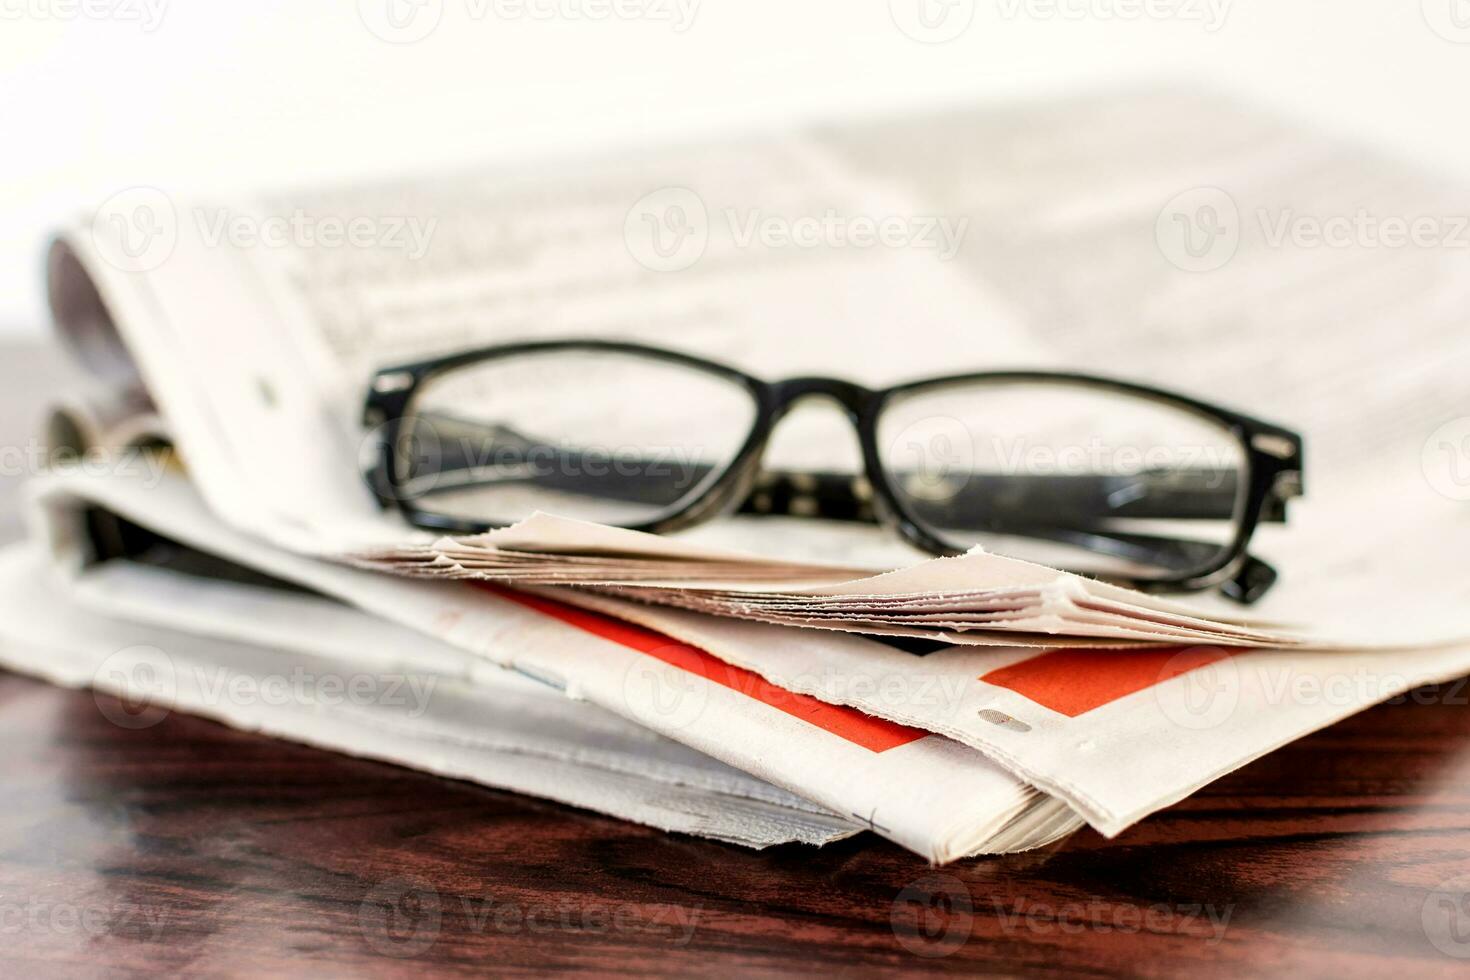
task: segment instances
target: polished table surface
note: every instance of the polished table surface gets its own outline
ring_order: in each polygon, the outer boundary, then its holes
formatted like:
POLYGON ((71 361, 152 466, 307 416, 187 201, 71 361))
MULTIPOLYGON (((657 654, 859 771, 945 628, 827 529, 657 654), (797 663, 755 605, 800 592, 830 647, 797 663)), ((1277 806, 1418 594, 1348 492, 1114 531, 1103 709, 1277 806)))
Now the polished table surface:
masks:
MULTIPOLYGON (((1427 688, 1297 741, 1109 841, 1088 830, 1042 851, 935 868, 870 834, 821 849, 789 845, 761 852, 655 831, 570 808, 277 741, 176 714, 147 729, 112 725, 113 702, 0 671, 0 975, 25 977, 136 974, 358 976, 517 973, 557 968, 646 975, 950 972, 1077 975, 1470 975, 1470 685, 1427 688)), ((61 370, 48 350, 0 347, 6 404, 35 406, 61 370)), ((34 408, 0 414, 5 446, 21 445, 35 419, 34 408)), ((4 514, 0 534, 19 533, 12 513, 4 514)), ((21 474, 6 472, 0 494, 10 493, 21 474)))

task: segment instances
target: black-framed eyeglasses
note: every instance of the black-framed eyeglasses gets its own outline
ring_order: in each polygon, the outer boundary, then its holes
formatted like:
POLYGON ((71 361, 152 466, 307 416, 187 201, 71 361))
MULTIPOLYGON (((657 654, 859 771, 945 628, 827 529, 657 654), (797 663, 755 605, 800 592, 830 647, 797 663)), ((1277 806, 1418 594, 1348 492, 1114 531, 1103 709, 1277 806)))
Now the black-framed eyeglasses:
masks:
POLYGON ((665 349, 613 341, 569 340, 489 347, 379 371, 367 396, 364 421, 379 434, 368 478, 378 498, 418 527, 471 534, 514 523, 538 510, 651 532, 669 532, 736 511, 888 524, 914 546, 937 555, 959 554, 976 547, 1075 570, 1152 591, 1220 589, 1242 603, 1257 600, 1276 580, 1276 571, 1246 551, 1258 523, 1285 521, 1286 501, 1302 493, 1302 438, 1287 429, 1157 388, 1081 374, 1029 371, 975 373, 928 379, 879 390, 824 376, 766 382, 719 363, 665 349), (857 430, 864 466, 858 475, 833 470, 816 446, 809 469, 762 470, 762 455, 773 428, 798 402, 819 396, 838 403, 857 430))

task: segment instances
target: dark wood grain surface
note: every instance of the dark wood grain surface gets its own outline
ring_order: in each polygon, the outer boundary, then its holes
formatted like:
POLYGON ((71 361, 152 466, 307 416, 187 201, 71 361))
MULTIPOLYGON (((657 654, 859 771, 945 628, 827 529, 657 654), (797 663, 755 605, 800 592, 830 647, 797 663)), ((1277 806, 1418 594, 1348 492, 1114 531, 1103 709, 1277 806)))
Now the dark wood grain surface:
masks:
POLYGON ((1289 970, 1298 975, 1466 974, 1470 947, 1470 713, 1452 686, 1418 692, 1421 702, 1386 705, 1300 742, 1231 776, 1110 842, 1088 831, 1043 852, 968 862, 935 872, 907 853, 870 835, 819 850, 792 845, 761 852, 662 833, 571 809, 271 740, 177 714, 150 729, 126 730, 109 723, 91 696, 0 673, 0 786, 0 953, 17 976, 169 971, 322 975, 510 972, 557 968, 636 974, 733 976, 843 970, 1232 976, 1289 970))
MULTIPOLYGON (((1300 976, 1470 975, 1470 686, 1428 688, 1299 741, 1109 841, 1089 831, 1037 853, 967 862, 940 870, 870 835, 819 850, 791 845, 762 852, 661 833, 564 807, 263 738, 177 714, 150 728, 129 731, 109 723, 96 697, 0 672, 0 977, 148 974, 314 976, 518 973, 558 968, 640 975, 745 975, 934 972, 1064 975, 1235 976, 1270 973, 1300 976)), ((24 363, 32 386, 43 389, 56 363, 47 354, 3 351, 8 377, 24 363)), ((4 415, 5 439, 20 439, 19 415, 4 415)))

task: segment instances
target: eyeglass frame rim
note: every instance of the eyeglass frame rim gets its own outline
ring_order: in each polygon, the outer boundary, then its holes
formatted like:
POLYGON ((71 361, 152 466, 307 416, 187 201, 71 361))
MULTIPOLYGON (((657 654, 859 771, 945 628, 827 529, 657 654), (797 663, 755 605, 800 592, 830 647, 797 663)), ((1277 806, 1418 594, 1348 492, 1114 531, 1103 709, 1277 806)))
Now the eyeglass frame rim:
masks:
POLYGON ((677 350, 627 341, 585 337, 491 345, 376 370, 365 400, 363 424, 381 433, 375 464, 367 473, 371 488, 383 508, 396 507, 409 523, 426 530, 470 535, 509 525, 450 517, 421 507, 399 493, 398 447, 401 424, 410 416, 415 397, 436 377, 476 363, 529 354, 581 350, 633 355, 680 364, 735 382, 751 395, 756 412, 749 435, 734 456, 698 495, 675 502, 674 509, 646 522, 620 526, 651 533, 668 533, 710 520, 736 509, 752 490, 767 443, 777 423, 803 398, 826 396, 838 402, 856 429, 863 456, 863 473, 872 489, 876 518, 915 547, 940 557, 965 553, 930 531, 909 509, 883 469, 877 438, 878 421, 894 397, 928 389, 963 383, 1051 382, 1110 390, 1174 406, 1219 424, 1242 448, 1248 490, 1240 502, 1232 539, 1213 560, 1178 574, 1150 576, 1106 575, 1145 591, 1197 591, 1211 588, 1234 575, 1248 559, 1249 544, 1269 503, 1301 496, 1303 437, 1287 428, 1190 396, 1144 384, 1088 373, 1023 368, 936 376, 876 390, 837 378, 806 376, 770 382, 731 366, 677 350), (1273 443, 1277 452, 1262 447, 1273 443))

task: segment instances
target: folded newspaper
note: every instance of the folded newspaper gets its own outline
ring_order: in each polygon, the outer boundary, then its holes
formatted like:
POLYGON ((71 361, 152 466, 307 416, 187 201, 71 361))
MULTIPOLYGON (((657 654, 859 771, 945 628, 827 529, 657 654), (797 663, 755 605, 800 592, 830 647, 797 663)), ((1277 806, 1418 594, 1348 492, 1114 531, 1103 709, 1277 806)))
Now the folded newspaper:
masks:
POLYGON ((406 547, 351 556, 357 565, 415 577, 499 581, 522 586, 573 586, 711 614, 798 627, 849 631, 974 645, 1125 646, 1211 643, 1223 646, 1282 646, 1302 643, 1301 638, 1221 620, 1201 619, 1184 607, 1079 575, 986 553, 934 560, 880 575, 862 575, 817 564, 776 563, 725 549, 714 549, 645 533, 540 514, 511 527, 470 538, 444 538, 426 547, 406 547))
POLYGON ((561 801, 653 826, 759 847, 794 841, 818 844, 856 834, 857 824, 605 712, 567 700, 544 686, 508 671, 475 672, 469 656, 342 605, 308 595, 216 581, 129 562, 108 563, 82 584, 95 602, 70 595, 45 574, 44 556, 27 547, 0 551, 0 663, 69 686, 87 685, 123 700, 97 702, 108 718, 127 730, 151 727, 171 709, 214 718, 240 728, 561 801))
MULTIPOLYGON (((786 690, 719 661, 701 648, 614 619, 528 598, 395 578, 285 551, 227 526, 204 504, 181 473, 170 471, 157 480, 78 473, 36 483, 35 543, 44 545, 54 565, 69 572, 68 590, 76 601, 116 617, 183 625, 194 634, 219 631, 218 617, 191 600, 202 588, 188 583, 191 576, 244 577, 274 589, 300 590, 351 605, 377 620, 367 634, 388 621, 413 632, 436 668, 445 646, 458 652, 459 671, 475 686, 507 669, 567 698, 591 704, 801 797, 808 807, 835 814, 851 829, 872 829, 938 863, 971 854, 1031 848, 1081 826, 1065 802, 1039 792, 956 740, 786 690), (147 583, 112 570, 117 561, 164 570, 178 586, 175 594, 147 594, 147 583)), ((125 662, 116 674, 130 700, 147 704, 185 687, 170 656, 152 658, 141 671, 125 662)), ((297 615, 250 639, 272 645, 298 632, 297 648, 319 649, 315 625, 297 615)), ((238 604, 238 620, 264 624, 273 611, 232 583, 211 587, 221 601, 238 604)), ((428 673, 429 663, 417 669, 408 640, 402 669, 428 673)), ((66 631, 68 624, 45 617, 51 629, 66 631)), ((592 738, 583 751, 596 754, 601 744, 592 738)), ((10 656, 11 665, 24 666, 27 658, 10 656)))
MULTIPOLYGON (((1420 684, 1470 673, 1464 557, 1470 536, 1465 252, 1447 248, 1313 247, 1289 229, 1338 215, 1453 215, 1454 187, 1224 102, 1180 93, 977 110, 759 136, 645 156, 559 163, 205 208, 137 187, 59 236, 49 255, 49 285, 58 331, 123 405, 143 394, 145 426, 66 424, 57 430, 167 440, 187 467, 62 474, 36 482, 32 550, 6 556, 8 574, 28 582, 38 561, 59 573, 10 616, 3 631, 6 664, 67 683, 85 683, 292 738, 562 800, 658 826, 757 845, 873 830, 935 861, 1036 846, 1086 823, 1109 836, 1277 746, 1420 684), (1249 618, 1214 596, 1158 599, 988 553, 923 563, 873 530, 782 518, 736 517, 653 542, 548 517, 483 537, 442 541, 384 514, 362 480, 362 392, 376 367, 480 344, 575 333, 642 338, 717 357, 765 375, 838 374, 871 384, 954 370, 1018 366, 1104 371, 1251 405, 1304 431, 1311 451, 1313 493, 1285 527, 1261 528, 1255 543, 1283 576, 1249 618), (227 673, 260 684, 298 662, 372 671, 384 659, 407 675, 458 686, 419 718, 323 703, 318 689, 275 711, 211 696, 227 673), (735 233, 750 216, 945 216, 969 229, 956 249, 801 247, 735 233), (412 255, 381 240, 336 248, 232 234, 295 215, 391 219, 433 231, 412 255), (699 252, 686 264, 630 234, 643 207, 668 200, 706 215, 699 252), (488 716, 474 706, 523 696, 584 713, 488 716), (1206 211, 1227 223, 1214 237, 1170 237, 1206 211), (141 637, 110 667, 111 636, 141 637)), ((770 455, 830 470, 843 450, 819 419, 794 413, 770 455)))

